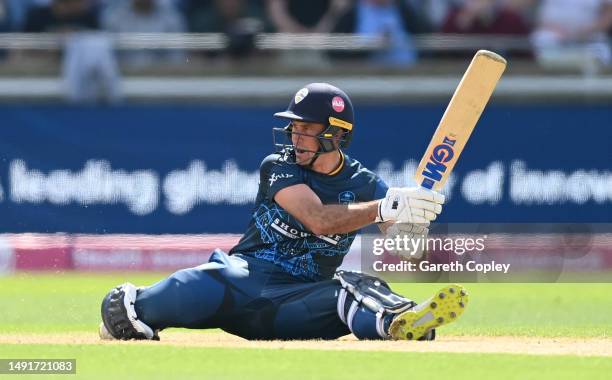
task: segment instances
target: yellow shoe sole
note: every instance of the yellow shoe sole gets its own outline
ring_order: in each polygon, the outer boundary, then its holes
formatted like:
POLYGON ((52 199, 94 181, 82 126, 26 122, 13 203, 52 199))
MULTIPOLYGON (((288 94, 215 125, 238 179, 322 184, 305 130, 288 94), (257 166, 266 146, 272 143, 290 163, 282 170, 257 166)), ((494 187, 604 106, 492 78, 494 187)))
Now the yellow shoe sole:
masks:
POLYGON ((459 285, 449 285, 439 291, 429 299, 414 307, 400 314, 394 318, 389 328, 389 333, 393 340, 417 340, 426 335, 429 331, 457 320, 463 313, 469 301, 469 297, 465 288, 459 285))

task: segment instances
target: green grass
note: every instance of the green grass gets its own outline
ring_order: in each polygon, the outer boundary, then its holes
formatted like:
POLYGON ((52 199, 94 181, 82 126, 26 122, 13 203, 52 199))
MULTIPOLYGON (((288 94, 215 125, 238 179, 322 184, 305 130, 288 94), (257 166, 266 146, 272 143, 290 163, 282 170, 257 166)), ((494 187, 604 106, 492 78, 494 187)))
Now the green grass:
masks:
MULTIPOLYGON (((569 283, 543 283, 515 284, 484 283, 480 284, 465 284, 470 294, 470 304, 465 313, 457 323, 444 328, 444 334, 461 335, 481 335, 496 336, 503 335, 534 336, 609 337, 612 333, 612 284, 584 283, 577 284, 569 283)), ((427 296, 440 285, 434 284, 398 284, 393 287, 400 293, 419 300, 427 296)))
POLYGON ((80 274, 67 273, 47 274, 25 274, 0 278, 0 297, 3 301, 3 311, 0 315, 0 332, 53 332, 76 331, 94 331, 100 320, 100 303, 105 294, 114 286, 127 281, 139 284, 149 284, 163 278, 162 274, 80 274))
MULTIPOLYGON (((0 358, 77 358, 77 377, 91 379, 256 379, 396 379, 404 378, 427 379, 538 379, 607 379, 612 371, 612 357, 543 356, 504 354, 381 352, 308 350, 285 350, 236 348, 178 347, 152 344, 81 345, 17 344, 0 345, 0 358)), ((469 308, 459 322, 444 329, 444 334, 459 335, 497 335, 598 337, 609 336, 612 325, 612 284, 467 284, 471 299, 469 308)), ((23 274, 0 278, 0 333, 28 333, 95 332, 99 321, 99 302, 112 286, 127 281, 146 285, 163 278, 164 274, 59 274, 23 274)), ((429 297, 441 284, 398 284, 393 287, 399 292, 417 301, 429 297)), ((49 376, 44 378, 72 378, 65 375, 49 376)), ((18 378, 39 378, 25 375, 18 378)))
MULTIPOLYGON (((577 284, 556 283, 550 284, 490 284, 466 284, 471 298, 469 306, 461 320, 445 328, 443 334, 460 335, 511 335, 534 336, 572 336, 576 337, 609 336, 612 329, 612 284, 599 284, 595 283, 577 284)), ((100 319, 99 306, 101 299, 110 288, 128 280, 136 284, 151 284, 165 276, 162 274, 57 274, 53 275, 23 274, 0 278, 0 297, 2 304, 0 315, 0 333, 15 332, 35 332, 94 331, 100 319)), ((395 284, 395 290, 417 301, 429 296, 442 285, 438 284, 410 284, 395 284)))
POLYGON ((77 374, 79 378, 98 379, 123 379, 128 373, 130 379, 166 379, 170 376, 176 379, 326 379, 402 379, 406 378, 423 379, 484 379, 493 378, 497 380, 514 379, 556 379, 607 379, 612 370, 612 358, 590 357, 505 355, 493 354, 435 354, 403 352, 348 352, 336 351, 225 349, 167 347, 150 345, 80 346, 60 345, 13 345, 0 347, 0 358, 75 358, 77 362, 77 374))

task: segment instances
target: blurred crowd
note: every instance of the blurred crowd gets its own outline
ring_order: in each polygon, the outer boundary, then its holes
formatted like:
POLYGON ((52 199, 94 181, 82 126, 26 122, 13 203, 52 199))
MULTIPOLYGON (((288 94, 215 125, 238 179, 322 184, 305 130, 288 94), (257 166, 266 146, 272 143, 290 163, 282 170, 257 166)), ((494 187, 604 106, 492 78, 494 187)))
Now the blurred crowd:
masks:
MULTIPOLYGON (((236 36, 260 32, 314 33, 354 33, 364 35, 381 35, 388 38, 392 53, 378 59, 398 64, 411 63, 416 56, 411 46, 411 36, 429 33, 482 34, 529 36, 537 49, 566 44, 603 41, 612 27, 612 0, 0 0, 0 32, 47 32, 91 30, 118 32, 162 33, 167 32, 192 32, 197 33, 216 32, 236 36)), ((608 59, 602 50, 600 60, 608 59)))
MULTIPOLYGON (((66 76, 82 67, 105 65, 108 76, 117 70, 111 42, 95 33, 100 31, 130 33, 224 33, 230 42, 230 55, 243 55, 252 53, 252 36, 260 32, 301 33, 350 33, 384 38, 386 48, 366 56, 370 62, 381 65, 408 66, 418 59, 418 50, 414 44, 415 36, 433 33, 516 36, 524 38, 533 50, 532 54, 541 64, 549 66, 575 64, 609 65, 612 60, 608 39, 612 25, 612 0, 142 0, 0 0, 0 32, 78 32, 79 37, 67 42, 65 71, 66 76)), ((123 52, 119 58, 122 64, 143 65, 152 62, 179 62, 184 59, 184 53, 176 50, 155 51, 155 50, 123 52)), ((308 52, 308 56, 291 56, 294 62, 311 63, 314 52, 308 52)))

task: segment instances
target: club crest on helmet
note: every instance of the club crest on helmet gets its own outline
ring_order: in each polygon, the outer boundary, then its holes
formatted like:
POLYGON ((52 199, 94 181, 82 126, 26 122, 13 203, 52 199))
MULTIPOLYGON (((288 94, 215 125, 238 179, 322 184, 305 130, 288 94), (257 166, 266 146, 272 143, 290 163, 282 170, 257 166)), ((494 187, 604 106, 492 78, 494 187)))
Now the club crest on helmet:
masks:
POLYGON ((319 143, 317 154, 326 153, 348 147, 352 136, 354 117, 353 107, 350 99, 346 93, 337 87, 327 83, 310 83, 302 88, 296 93, 285 111, 275 113, 273 116, 288 120, 289 124, 283 128, 273 128, 276 146, 285 150, 291 150, 293 146, 291 140, 292 130, 291 121, 299 121, 309 123, 317 123, 324 126, 323 131, 316 136, 319 143), (277 133, 285 139, 286 143, 277 143, 277 133))
POLYGON ((301 88, 295 95, 294 100, 295 104, 297 104, 301 102, 308 94, 309 92, 307 88, 301 88))

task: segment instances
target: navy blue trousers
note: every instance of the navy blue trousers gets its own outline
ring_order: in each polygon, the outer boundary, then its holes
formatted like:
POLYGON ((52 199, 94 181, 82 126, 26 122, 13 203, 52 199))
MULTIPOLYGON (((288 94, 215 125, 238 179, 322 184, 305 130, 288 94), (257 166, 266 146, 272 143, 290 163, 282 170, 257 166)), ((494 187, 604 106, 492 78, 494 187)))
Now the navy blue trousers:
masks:
MULTIPOLYGON (((238 255, 229 256, 217 249, 212 255, 208 263, 192 268, 180 270, 167 278, 149 287, 139 290, 135 306, 139 319, 155 330, 171 327, 179 327, 197 329, 218 328, 247 339, 334 339, 351 333, 348 327, 340 318, 337 311, 337 300, 341 286, 338 280, 328 280, 317 282, 303 282, 282 271, 277 265, 259 259, 238 255)), ((376 317, 373 311, 360 307, 352 321, 352 329, 357 337, 369 339, 380 339, 375 327, 376 317)))

